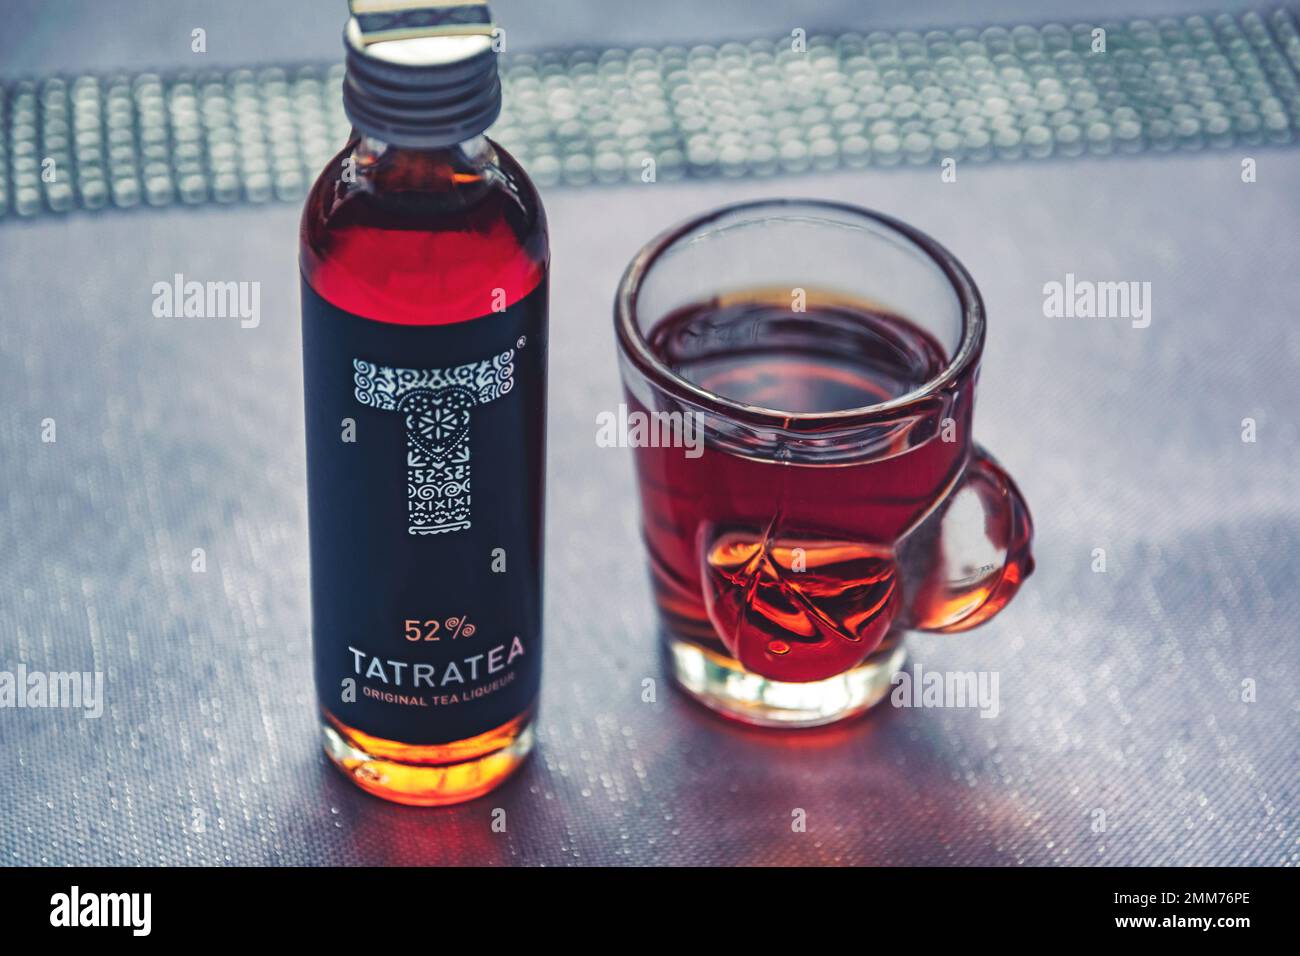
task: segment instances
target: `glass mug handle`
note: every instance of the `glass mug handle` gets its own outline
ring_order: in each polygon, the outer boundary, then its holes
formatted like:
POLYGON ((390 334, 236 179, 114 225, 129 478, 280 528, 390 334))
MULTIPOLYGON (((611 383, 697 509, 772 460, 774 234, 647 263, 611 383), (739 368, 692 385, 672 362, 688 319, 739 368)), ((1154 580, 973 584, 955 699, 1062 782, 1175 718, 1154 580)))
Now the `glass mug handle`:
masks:
POLYGON ((968 631, 994 617, 1014 596, 1035 565, 1031 554, 1032 520, 1027 504, 1012 478, 986 450, 976 443, 962 478, 936 511, 898 545, 897 550, 908 603, 895 624, 901 628, 943 633, 968 631))

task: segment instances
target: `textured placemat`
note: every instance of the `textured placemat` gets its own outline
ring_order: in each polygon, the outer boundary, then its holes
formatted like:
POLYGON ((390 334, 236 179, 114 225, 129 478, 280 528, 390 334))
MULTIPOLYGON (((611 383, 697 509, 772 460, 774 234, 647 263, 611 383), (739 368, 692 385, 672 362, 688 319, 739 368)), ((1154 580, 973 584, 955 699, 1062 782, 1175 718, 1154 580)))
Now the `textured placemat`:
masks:
POLYGON ((43 217, 0 231, 0 635, 0 669, 104 672, 104 715, 95 721, 68 710, 0 710, 0 862, 36 864, 836 864, 1300 863, 1300 655, 1296 655, 1300 600, 1300 432, 1295 409, 1300 173, 1292 152, 1258 155, 1258 182, 1243 184, 1239 154, 1210 151, 1158 161, 983 164, 945 185, 934 168, 546 191, 553 250, 544 678, 538 752, 516 779, 484 800, 438 811, 395 808, 356 790, 329 766, 320 748, 311 668, 295 207, 289 204, 163 210, 149 216, 43 217), (1037 571, 998 619, 968 635, 915 638, 909 668, 1000 673, 1001 710, 881 708, 863 721, 813 734, 749 731, 713 717, 671 690, 659 664, 630 451, 597 445, 597 415, 621 402, 610 309, 615 282, 638 245, 658 230, 714 204, 800 191, 881 208, 935 235, 968 265, 991 315, 976 412, 976 434, 1014 474, 1035 513, 1037 571), (150 286, 177 273, 261 282, 262 323, 154 318, 150 286), (1043 317, 1042 284, 1065 275, 1152 281, 1152 323, 1043 317), (1242 442, 1242 418, 1258 422, 1258 441, 1242 442), (41 442, 46 418, 57 424, 57 443, 41 442), (807 831, 791 830, 794 810, 806 812, 807 831), (1106 573, 1094 572, 1095 548, 1107 552, 1106 573), (194 572, 194 548, 205 549, 206 571, 194 572))

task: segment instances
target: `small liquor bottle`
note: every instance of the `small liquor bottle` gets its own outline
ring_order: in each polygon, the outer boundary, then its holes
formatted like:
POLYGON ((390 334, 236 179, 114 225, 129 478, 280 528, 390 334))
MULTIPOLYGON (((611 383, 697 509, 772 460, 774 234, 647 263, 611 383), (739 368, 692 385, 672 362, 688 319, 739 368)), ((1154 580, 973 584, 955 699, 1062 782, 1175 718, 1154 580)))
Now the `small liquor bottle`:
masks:
POLYGON ((404 804, 433 805, 464 801, 493 789, 520 764, 530 749, 541 673, 542 563, 548 246, 544 214, 534 187, 513 158, 482 134, 501 110, 495 37, 485 5, 353 1, 344 41, 348 60, 343 102, 355 131, 342 152, 329 163, 309 193, 301 224, 302 320, 315 673, 326 752, 362 789, 404 804))

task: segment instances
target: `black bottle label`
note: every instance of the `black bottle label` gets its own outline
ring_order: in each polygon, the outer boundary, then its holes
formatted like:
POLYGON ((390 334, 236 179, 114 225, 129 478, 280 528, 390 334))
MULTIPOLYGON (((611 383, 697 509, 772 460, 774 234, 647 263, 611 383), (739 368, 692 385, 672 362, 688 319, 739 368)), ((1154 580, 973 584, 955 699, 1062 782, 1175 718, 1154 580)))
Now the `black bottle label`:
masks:
POLYGON ((463 740, 500 727, 533 706, 540 685, 547 307, 546 281, 504 311, 448 326, 410 326, 374 321, 339 309, 319 296, 304 279, 302 286, 313 642, 317 688, 322 706, 341 723, 364 734, 409 744, 428 745, 463 740))

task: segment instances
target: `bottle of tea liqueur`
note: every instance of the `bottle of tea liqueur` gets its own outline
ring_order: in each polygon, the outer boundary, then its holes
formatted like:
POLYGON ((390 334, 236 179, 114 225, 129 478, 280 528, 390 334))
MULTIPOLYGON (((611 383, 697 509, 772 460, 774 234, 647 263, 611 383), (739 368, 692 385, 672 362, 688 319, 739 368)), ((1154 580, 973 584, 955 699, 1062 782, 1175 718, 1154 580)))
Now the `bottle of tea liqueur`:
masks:
POLYGON ((501 110, 496 38, 485 4, 353 0, 345 34, 344 103, 354 134, 310 189, 301 223, 302 318, 311 572, 311 613, 316 682, 326 751, 337 766, 368 792, 402 803, 430 805, 464 801, 492 789, 518 767, 532 745, 541 669, 543 502, 549 253, 544 213, 535 188, 512 157, 483 134, 501 110))

